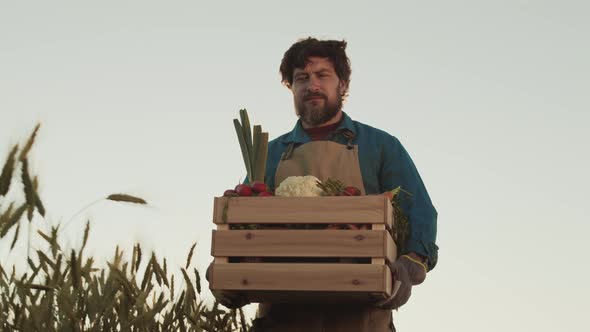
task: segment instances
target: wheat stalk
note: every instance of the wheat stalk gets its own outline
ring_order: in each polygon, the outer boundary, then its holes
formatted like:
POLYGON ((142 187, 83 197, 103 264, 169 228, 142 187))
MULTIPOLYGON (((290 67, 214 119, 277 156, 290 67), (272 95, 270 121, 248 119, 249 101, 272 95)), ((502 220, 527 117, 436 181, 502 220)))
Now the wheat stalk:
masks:
POLYGON ((134 196, 126 194, 111 194, 105 199, 118 202, 124 202, 136 204, 146 205, 147 203, 144 199, 134 196))
POLYGON ((19 160, 22 161, 26 158, 33 145, 35 141, 36 136, 41 125, 40 123, 35 126, 35 127, 33 131, 29 137, 21 152, 19 156, 19 160))
POLYGON ((18 144, 13 147, 13 148, 10 152, 6 161, 0 174, 0 196, 6 195, 10 187, 11 180, 14 172, 15 164, 15 157, 18 150, 18 144))
POLYGON ((185 269, 189 269, 187 268, 191 265, 190 264, 193 254, 195 248, 197 243, 196 242, 191 246, 187 259, 185 269))
MULTIPOLYGON (((192 282, 187 272, 194 254, 196 243, 192 245, 186 260, 186 268, 179 269, 185 282, 180 286, 180 298, 175 298, 174 273, 168 278, 167 263, 164 257, 162 268, 153 252, 140 281, 138 277, 142 254, 140 244, 133 245, 133 254, 130 262, 123 251, 116 247, 114 257, 106 263, 106 268, 98 267, 93 257, 87 257, 83 254, 87 245, 91 226, 88 220, 84 228, 81 248, 64 253, 61 249, 59 235, 65 227, 53 226, 46 232, 36 230, 36 234, 50 245, 51 255, 40 249, 32 252, 35 257, 28 257, 26 261, 28 271, 23 274, 17 273, 14 264, 10 275, 8 268, 0 263, 0 331, 218 331, 246 331, 250 326, 243 316, 243 312, 234 310, 224 311, 216 304, 212 307, 205 305, 200 298, 201 291, 200 276, 197 269, 192 268, 197 282, 192 282)), ((29 176, 27 155, 37 131, 38 126, 27 143, 27 153, 22 153, 19 159, 27 173, 22 180, 29 196, 27 202, 20 204, 10 202, 5 210, 0 213, 0 236, 4 237, 17 224, 12 242, 13 247, 21 234, 19 221, 31 206, 42 213, 32 194, 37 192, 38 180, 29 176)), ((148 204, 143 200, 132 195, 117 194, 106 199, 114 201, 139 204, 148 204)), ((4 166, 3 177, 10 173, 8 185, 1 188, 8 188, 12 179, 12 171, 8 172, 4 166)), ((14 166, 17 148, 11 151, 14 166)), ((96 203, 92 202, 81 211, 96 203)))

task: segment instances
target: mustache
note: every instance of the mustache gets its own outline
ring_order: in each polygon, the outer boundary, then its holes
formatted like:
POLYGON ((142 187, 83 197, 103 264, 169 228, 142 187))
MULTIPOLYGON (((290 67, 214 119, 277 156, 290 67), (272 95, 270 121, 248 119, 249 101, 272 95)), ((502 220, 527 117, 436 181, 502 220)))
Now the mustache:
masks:
POLYGON ((314 93, 309 93, 304 96, 305 101, 306 100, 316 97, 321 97, 325 99, 327 99, 327 98, 323 93, 317 92, 312 92, 314 93))

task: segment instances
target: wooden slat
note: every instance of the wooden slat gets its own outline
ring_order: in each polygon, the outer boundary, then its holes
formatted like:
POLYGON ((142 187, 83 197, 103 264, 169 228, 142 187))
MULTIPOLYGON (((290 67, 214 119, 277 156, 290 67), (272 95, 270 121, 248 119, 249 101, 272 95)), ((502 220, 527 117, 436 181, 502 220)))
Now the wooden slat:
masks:
POLYGON ((387 266, 368 264, 306 264, 260 263, 238 264, 228 263, 230 264, 214 264, 211 271, 210 288, 226 290, 258 290, 267 291, 271 290, 282 291, 332 291, 355 292, 377 292, 391 294, 391 274, 387 266))
POLYGON ((386 196, 376 195, 372 196, 341 197, 336 196, 324 197, 241 197, 216 197, 214 201, 213 222, 217 224, 256 223, 264 224, 297 223, 315 224, 320 223, 352 223, 383 224, 392 225, 392 219, 391 204, 386 196), (224 212, 227 216, 224 221, 224 212))
MULTIPOLYGON (((385 244, 384 249, 386 253, 385 258, 386 260, 390 262, 394 262, 398 256, 398 252, 397 247, 394 240, 390 233, 387 230, 384 235, 385 239, 385 244)), ((379 259, 378 263, 381 264, 381 262, 379 259)), ((377 262, 371 262, 374 264, 377 262)), ((385 262, 382 263, 385 264, 385 262)))
POLYGON ((371 264, 384 265, 385 263, 385 259, 383 258, 372 258, 371 260, 371 264))
MULTIPOLYGON (((218 255, 219 256, 214 258, 215 263, 228 263, 229 261, 228 256, 218 255)), ((221 225, 217 225, 217 230, 222 231, 229 231, 229 225, 225 224, 219 224, 221 225)), ((215 239, 213 239, 212 246, 213 248, 215 245, 215 239)))
POLYGON ((236 230, 220 231, 213 231, 212 246, 212 256, 249 257, 363 257, 386 258, 390 261, 394 259, 396 251, 394 242, 389 233, 384 230, 377 231, 371 230, 236 230))
POLYGON ((385 292, 349 292, 341 291, 339 292, 319 291, 247 291, 241 291, 250 302, 255 303, 268 303, 311 304, 315 305, 324 304, 353 304, 357 305, 362 304, 371 304, 389 297, 385 292))

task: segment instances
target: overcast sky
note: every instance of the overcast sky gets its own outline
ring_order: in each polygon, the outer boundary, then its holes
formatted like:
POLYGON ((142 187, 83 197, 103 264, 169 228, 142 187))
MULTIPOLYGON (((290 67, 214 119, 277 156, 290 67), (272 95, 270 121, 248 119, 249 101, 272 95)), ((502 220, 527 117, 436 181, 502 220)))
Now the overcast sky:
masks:
MULTIPOLYGON (((336 1, 299 2, 259 1, 0 1, 0 158, 4 159, 12 144, 23 141, 38 121, 43 124, 30 162, 34 173, 40 175, 40 192, 48 210, 47 220, 34 220, 39 227, 67 221, 87 204, 117 191, 146 198, 149 208, 99 202, 72 219, 64 235, 69 246, 79 245, 85 219, 92 219, 91 252, 100 257, 111 257, 117 243, 130 250, 135 241, 180 266, 193 242, 199 242, 194 262, 203 272, 211 258, 209 254, 213 197, 234 186, 246 174, 232 123, 240 108, 247 108, 253 123, 260 124, 273 138, 291 129, 296 121, 290 91, 280 84, 278 69, 283 53, 297 39, 310 36, 348 40, 353 78, 345 110, 352 118, 387 131, 400 139, 414 160, 438 211, 440 261, 423 285, 414 288, 411 300, 394 315, 400 331, 582 331, 587 322, 590 269, 586 263, 590 227, 588 223, 590 86, 589 5, 587 1, 464 1, 366 1, 363 5, 336 1)), ((3 264, 23 260, 24 240, 12 254, 7 251, 10 235, 0 243, 0 258, 3 264)))

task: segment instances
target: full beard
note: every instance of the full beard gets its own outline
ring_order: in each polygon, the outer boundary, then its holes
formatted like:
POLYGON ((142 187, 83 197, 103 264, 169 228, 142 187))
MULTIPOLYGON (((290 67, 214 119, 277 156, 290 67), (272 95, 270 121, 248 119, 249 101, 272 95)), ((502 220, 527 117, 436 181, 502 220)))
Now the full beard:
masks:
POLYGON ((311 127, 317 127, 329 121, 335 117, 339 112, 342 108, 342 97, 337 98, 335 102, 330 103, 324 95, 324 106, 314 105, 310 103, 306 103, 305 99, 301 100, 296 103, 296 113, 300 118, 302 122, 311 127))

